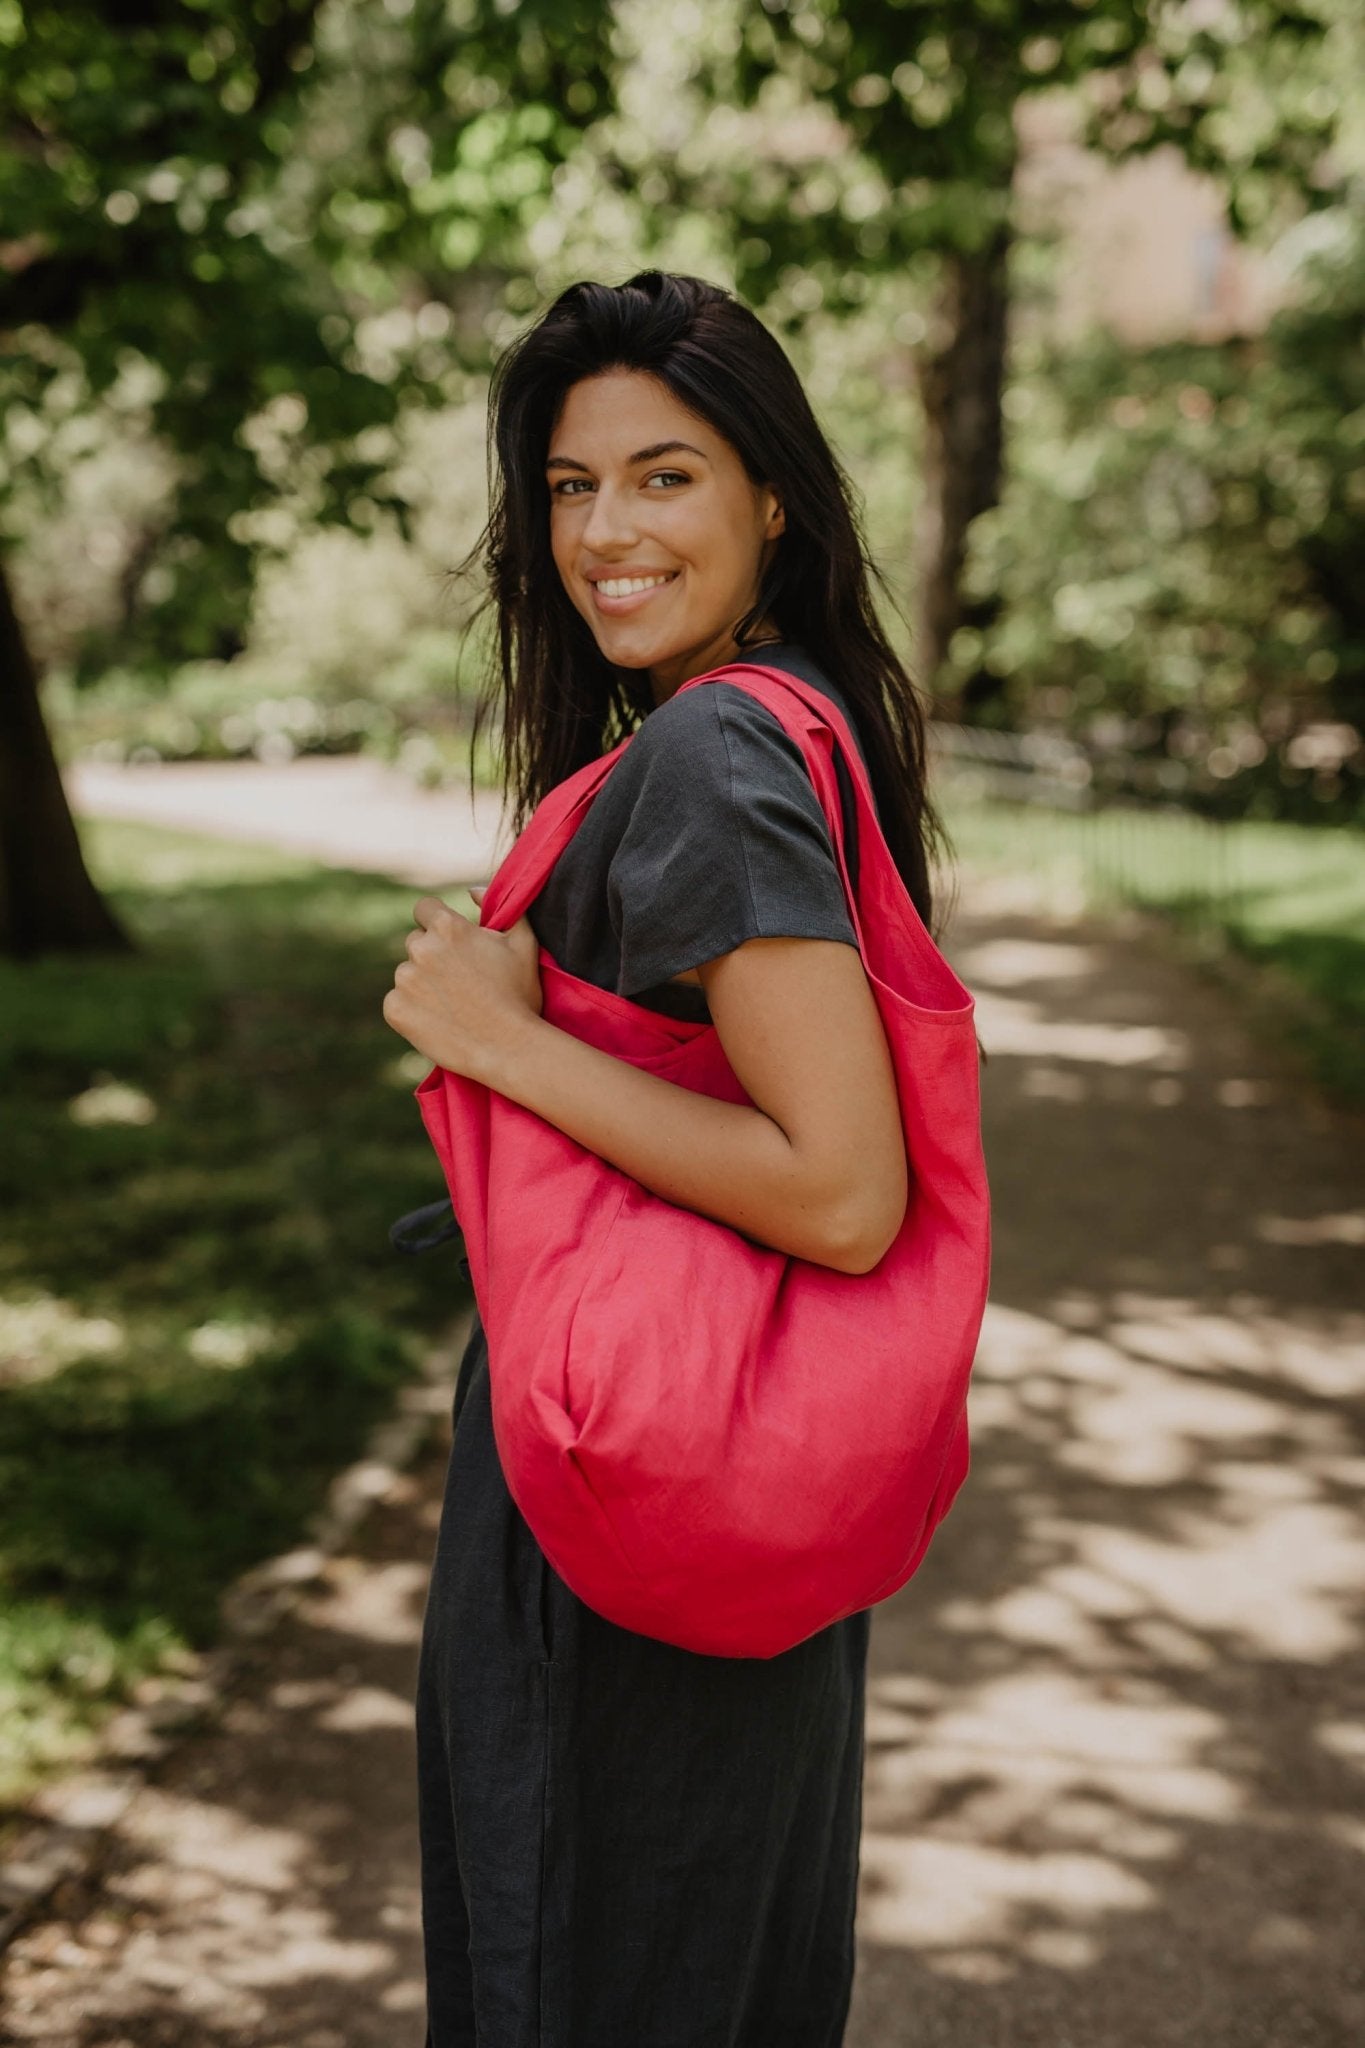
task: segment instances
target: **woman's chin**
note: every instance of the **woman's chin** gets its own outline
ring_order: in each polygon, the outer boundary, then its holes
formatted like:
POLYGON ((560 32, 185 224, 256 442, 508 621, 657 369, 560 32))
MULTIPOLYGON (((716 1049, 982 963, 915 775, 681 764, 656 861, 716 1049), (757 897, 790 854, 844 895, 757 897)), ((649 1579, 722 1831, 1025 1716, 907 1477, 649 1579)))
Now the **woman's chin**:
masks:
POLYGON ((629 631, 629 622, 623 620, 618 628, 604 628, 601 621, 593 623, 598 646, 605 659, 617 666, 644 670, 667 660, 675 650, 667 636, 641 629, 629 631))

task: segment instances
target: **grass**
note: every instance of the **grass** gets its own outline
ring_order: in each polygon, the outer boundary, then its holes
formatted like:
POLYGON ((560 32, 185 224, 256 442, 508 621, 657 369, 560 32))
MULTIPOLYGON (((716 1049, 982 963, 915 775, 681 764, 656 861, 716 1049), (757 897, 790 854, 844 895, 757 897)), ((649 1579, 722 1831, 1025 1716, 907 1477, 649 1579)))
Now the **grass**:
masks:
POLYGON ((134 956, 0 963, 0 1082, 9 1105, 0 1190, 11 1220, 0 1255, 0 1803, 12 1810, 43 1774, 84 1754, 97 1725, 146 1673, 187 1662, 216 1636, 218 1596, 243 1568, 291 1544, 417 1364, 422 1345, 463 1299, 457 1241, 416 1259, 395 1253, 386 1236, 391 1218, 445 1192, 411 1092, 428 1065, 386 1026, 380 1012, 418 890, 261 850, 107 820, 83 825, 88 863, 141 949, 134 956))
POLYGON ((1292 1044, 1323 1088, 1351 1107, 1365 1107, 1365 835, 1352 830, 1249 821, 1215 822, 1184 812, 1117 808, 1088 814, 962 797, 947 787, 944 813, 960 859, 986 868, 1022 870, 1078 890, 1097 907, 1126 903, 1156 914, 1179 929, 1196 955, 1233 974, 1261 1027, 1292 1044))

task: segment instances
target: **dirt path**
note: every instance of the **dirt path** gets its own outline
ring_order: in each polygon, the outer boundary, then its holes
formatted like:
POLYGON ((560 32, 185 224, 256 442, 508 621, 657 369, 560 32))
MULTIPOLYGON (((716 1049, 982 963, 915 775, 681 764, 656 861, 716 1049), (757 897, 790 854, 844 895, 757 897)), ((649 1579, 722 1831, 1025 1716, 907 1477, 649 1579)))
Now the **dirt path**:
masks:
POLYGON ((991 1307, 974 1382, 974 1471, 925 1569, 875 1626, 859 1979, 849 2048, 1340 2048, 1365 2038, 1365 1953, 1359 1934, 1365 1828, 1363 1417, 1365 1386, 1365 1127, 1334 1115, 1246 1037, 1227 996, 1122 928, 1044 923, 1018 907, 1026 891, 978 887, 952 952, 978 999, 996 1235, 991 1307))
POLYGON ((479 789, 472 803, 464 785, 427 791, 397 769, 363 755, 309 756, 278 765, 249 761, 195 761, 159 764, 82 762, 69 765, 63 778, 72 808, 79 815, 132 819, 249 842, 275 845, 307 857, 404 878, 423 888, 452 887, 484 879, 495 864, 504 811, 497 795, 479 789))
MULTIPOLYGON (((1365 1659, 1361 1652, 1365 1188, 1361 1121, 1337 1116, 1241 1028, 1231 997, 1165 957, 1140 930, 1042 915, 1027 885, 974 882, 949 949, 978 998, 996 1235, 992 1297, 974 1384, 974 1471, 912 1587, 879 1610, 873 1638, 859 1967, 847 2048, 1338 2048, 1365 2036, 1365 1964, 1358 1933, 1365 1832, 1365 1659)), ((421 2048, 422 2020, 409 1698, 446 1448, 443 1438, 256 1661, 226 1726, 185 1744, 133 1804, 95 1880, 14 1945, 1 2039, 67 2048, 421 2048)))

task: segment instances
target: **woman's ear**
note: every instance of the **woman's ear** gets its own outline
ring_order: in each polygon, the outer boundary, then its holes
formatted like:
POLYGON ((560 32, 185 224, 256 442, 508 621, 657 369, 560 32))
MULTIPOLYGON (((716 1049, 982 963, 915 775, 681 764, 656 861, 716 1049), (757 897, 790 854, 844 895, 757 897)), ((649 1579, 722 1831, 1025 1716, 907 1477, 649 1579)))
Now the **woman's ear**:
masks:
POLYGON ((778 495, 769 488, 768 495, 771 503, 771 507, 764 537, 768 540, 776 539, 785 529, 785 510, 778 495))

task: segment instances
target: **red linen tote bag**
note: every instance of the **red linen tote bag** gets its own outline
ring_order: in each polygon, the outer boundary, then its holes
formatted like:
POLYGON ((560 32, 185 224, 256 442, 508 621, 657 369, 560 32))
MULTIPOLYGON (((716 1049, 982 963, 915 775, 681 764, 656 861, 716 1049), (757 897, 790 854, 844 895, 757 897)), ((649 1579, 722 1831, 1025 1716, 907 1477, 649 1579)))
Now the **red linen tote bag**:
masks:
MULTIPOLYGON (((908 1210, 896 1241, 871 1271, 854 1276, 762 1246, 729 1226, 663 1199, 538 1116, 486 1086, 435 1066, 413 1092, 448 1182, 487 1339, 494 1437, 509 1490, 548 1560, 578 1598, 613 1623, 700 1653, 768 1658, 899 1589, 913 1574, 968 1471, 966 1392, 986 1299, 990 1256, 989 1196, 981 1144, 974 1002, 928 935, 885 845, 862 761, 844 718, 820 693, 783 672, 742 661, 688 680, 683 689, 735 683, 766 705, 800 747, 828 823, 860 949, 893 1056, 910 1174, 908 1210), (857 898, 849 883, 833 748, 842 747, 856 794, 860 856, 857 898)), ((544 1017, 583 1040, 702 1094, 747 1102, 713 1024, 673 1019, 570 975, 539 949, 544 1017)), ((479 922, 507 930, 529 906, 631 737, 549 792, 490 881, 479 922)))

